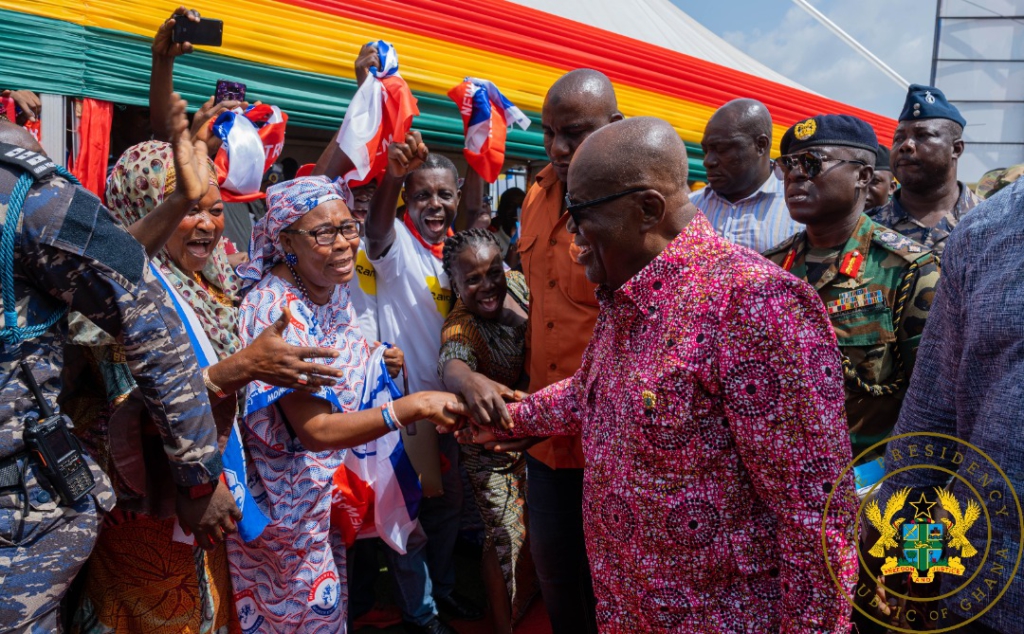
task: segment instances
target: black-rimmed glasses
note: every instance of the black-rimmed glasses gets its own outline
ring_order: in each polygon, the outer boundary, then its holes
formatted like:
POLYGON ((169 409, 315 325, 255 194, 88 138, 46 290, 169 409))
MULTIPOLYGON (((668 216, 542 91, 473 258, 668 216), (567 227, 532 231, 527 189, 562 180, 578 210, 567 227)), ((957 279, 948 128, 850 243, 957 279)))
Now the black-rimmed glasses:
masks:
POLYGON ((305 235, 312 237, 318 245, 325 246, 330 246, 334 244, 339 233, 347 240, 351 240, 358 239, 361 234, 362 223, 354 220, 344 222, 337 226, 330 226, 320 227, 312 230, 292 229, 285 229, 281 231, 284 233, 291 233, 305 235))
POLYGON ((601 204, 613 201, 628 195, 644 191, 651 188, 645 187, 635 187, 613 194, 595 199, 581 202, 573 202, 568 193, 565 194, 565 199, 566 209, 577 226, 579 225, 579 219, 576 213, 581 210, 601 204))
POLYGON ((784 155, 777 158, 774 165, 774 174, 780 180, 784 180, 787 173, 792 170, 798 164, 808 179, 813 179, 822 173, 824 162, 836 162, 837 164, 850 163, 864 166, 869 164, 861 160, 847 160, 822 156, 812 152, 806 152, 797 154, 784 155))

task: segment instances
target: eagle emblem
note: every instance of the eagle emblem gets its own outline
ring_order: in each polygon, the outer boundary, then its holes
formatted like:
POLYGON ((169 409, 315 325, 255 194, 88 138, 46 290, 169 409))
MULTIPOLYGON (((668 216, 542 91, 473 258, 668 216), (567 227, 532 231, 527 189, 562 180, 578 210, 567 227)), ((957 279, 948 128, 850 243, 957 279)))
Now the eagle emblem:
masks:
POLYGON ((936 573, 943 572, 959 576, 964 574, 965 569, 960 559, 975 556, 978 551, 967 539, 967 532, 981 515, 980 506, 973 500, 969 500, 965 509, 951 492, 938 488, 934 489, 936 496, 932 501, 922 492, 918 500, 909 502, 916 512, 908 522, 905 517, 895 518, 908 502, 910 488, 904 488, 894 494, 886 501, 884 514, 877 501, 873 500, 864 508, 867 519, 878 530, 880 537, 867 553, 878 558, 885 556, 885 563, 881 569, 882 574, 910 573, 910 581, 917 583, 931 583, 936 573), (932 519, 932 508, 940 506, 951 518, 932 519), (897 556, 886 556, 890 550, 897 550, 897 556), (960 550, 960 556, 949 556, 956 550, 960 550))
POLYGON ((794 136, 801 141, 806 140, 815 134, 816 130, 816 122, 813 118, 797 124, 794 129, 794 136))

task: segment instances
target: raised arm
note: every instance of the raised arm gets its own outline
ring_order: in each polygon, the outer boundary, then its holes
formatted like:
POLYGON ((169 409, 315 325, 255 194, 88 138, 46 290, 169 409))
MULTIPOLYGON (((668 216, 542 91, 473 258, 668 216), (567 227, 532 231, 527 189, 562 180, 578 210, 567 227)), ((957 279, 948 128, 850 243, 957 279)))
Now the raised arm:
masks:
POLYGON ((420 166, 427 157, 428 149, 418 131, 412 131, 407 134, 404 143, 393 142, 388 149, 388 169, 372 200, 365 227, 365 234, 367 245, 367 253, 371 261, 383 257, 389 250, 395 239, 394 221, 397 215, 398 200, 406 175, 420 166))
POLYGON ((161 250, 189 211, 205 196, 210 187, 210 175, 206 144, 202 139, 192 140, 185 114, 187 103, 174 93, 170 107, 168 127, 171 131, 176 175, 175 188, 159 205, 128 228, 129 233, 145 248, 148 257, 152 257, 161 250))
MULTIPOLYGON (((354 169, 354 165, 349 157, 343 152, 338 144, 339 128, 319 158, 313 171, 313 175, 325 175, 333 179, 344 175, 354 169)), ((357 81, 357 86, 361 86, 369 74, 371 68, 381 66, 375 42, 364 44, 357 57, 355 64, 355 73, 357 81)))
POLYGON ((152 60, 149 98, 151 127, 156 140, 169 141, 172 137, 172 131, 169 127, 170 113, 173 106, 173 72, 175 57, 193 52, 192 43, 174 43, 172 36, 176 21, 180 19, 200 22, 200 17, 198 11, 188 9, 184 6, 179 6, 165 22, 159 27, 152 44, 152 60))

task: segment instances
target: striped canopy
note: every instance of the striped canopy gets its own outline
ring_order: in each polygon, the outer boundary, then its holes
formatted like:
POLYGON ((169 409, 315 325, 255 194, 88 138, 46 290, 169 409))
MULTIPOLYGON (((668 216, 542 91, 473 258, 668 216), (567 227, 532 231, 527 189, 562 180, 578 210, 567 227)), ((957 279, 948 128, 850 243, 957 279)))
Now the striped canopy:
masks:
MULTIPOLYGON (((895 121, 799 89, 504 0, 211 0, 198 0, 189 4, 204 16, 225 21, 223 47, 203 49, 177 61, 174 87, 195 106, 211 96, 218 78, 246 82, 250 100, 261 99, 285 109, 293 125, 336 129, 356 88, 352 66, 361 44, 379 38, 396 45, 403 75, 420 101, 421 114, 413 124, 434 147, 462 148, 462 118, 445 93, 467 76, 490 79, 537 124, 545 91, 563 72, 583 66, 600 70, 612 78, 623 114, 660 116, 672 123, 689 147, 692 178, 703 178, 699 143, 705 123, 717 107, 735 97, 754 97, 765 103, 773 116, 775 152, 784 130, 796 122, 819 113, 849 113, 869 121, 880 138, 892 138, 895 121)), ((148 102, 150 38, 179 2, 112 0, 0 0, 0 32, 6 34, 0 50, 0 86, 143 105, 148 102)), ((540 125, 508 133, 507 156, 513 159, 544 159, 540 125)))

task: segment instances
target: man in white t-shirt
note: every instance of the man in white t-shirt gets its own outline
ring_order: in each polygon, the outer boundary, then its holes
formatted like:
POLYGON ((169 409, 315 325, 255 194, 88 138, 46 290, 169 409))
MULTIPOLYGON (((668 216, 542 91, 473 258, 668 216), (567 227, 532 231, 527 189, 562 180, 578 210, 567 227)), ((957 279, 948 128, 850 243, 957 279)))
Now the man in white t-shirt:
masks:
MULTIPOLYGON (((377 304, 376 271, 366 252, 365 241, 361 241, 357 254, 355 270, 356 276, 350 285, 352 302, 362 335, 370 342, 381 341, 377 320, 377 304)), ((372 181, 367 184, 351 188, 347 203, 352 215, 356 220, 365 223, 373 196, 377 188, 376 183, 372 181)))
MULTIPOLYGON (((442 326, 454 300, 441 260, 444 241, 450 235, 460 198, 457 169, 449 159, 439 154, 429 154, 418 132, 411 132, 403 143, 395 142, 389 148, 389 167, 373 199, 365 227, 365 250, 376 272, 377 320, 381 340, 394 343, 404 351, 410 392, 443 389, 436 372, 442 326), (396 219, 400 193, 407 207, 404 220, 396 219)), ((459 527, 463 496, 459 470, 459 446, 452 435, 441 435, 438 440, 443 463, 441 481, 445 493, 441 497, 423 498, 419 518, 427 536, 427 559, 434 600, 440 610, 456 619, 479 619, 481 612, 455 593, 454 549, 459 527)), ((427 626, 405 623, 409 631, 440 632, 433 623, 427 626)))

